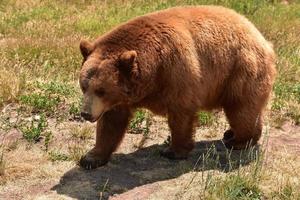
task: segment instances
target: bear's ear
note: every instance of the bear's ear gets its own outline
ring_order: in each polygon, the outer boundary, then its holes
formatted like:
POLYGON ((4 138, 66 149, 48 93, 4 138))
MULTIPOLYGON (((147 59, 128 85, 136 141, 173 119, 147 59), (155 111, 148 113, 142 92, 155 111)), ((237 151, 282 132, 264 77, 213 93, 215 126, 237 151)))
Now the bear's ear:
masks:
POLYGON ((126 75, 128 75, 132 72, 136 71, 137 64, 136 60, 137 56, 137 52, 133 50, 129 51, 127 51, 122 53, 119 58, 119 60, 118 67, 120 71, 126 73, 126 75))
POLYGON ((89 55, 90 55, 94 48, 93 44, 89 42, 86 40, 81 40, 80 45, 80 47, 81 53, 85 60, 89 55))

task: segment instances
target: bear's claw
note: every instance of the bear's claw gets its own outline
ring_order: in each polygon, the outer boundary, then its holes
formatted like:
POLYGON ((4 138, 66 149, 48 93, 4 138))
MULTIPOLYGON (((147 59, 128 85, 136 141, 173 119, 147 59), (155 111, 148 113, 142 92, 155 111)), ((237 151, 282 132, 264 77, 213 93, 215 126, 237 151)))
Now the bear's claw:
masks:
POLYGON ((234 139, 234 134, 232 130, 228 130, 226 131, 225 132, 223 138, 224 143, 226 141, 228 141, 234 139))
POLYGON ((241 148, 237 146, 241 146, 239 145, 237 145, 234 138, 234 132, 231 130, 226 130, 225 132, 222 140, 224 144, 227 149, 231 149, 236 150, 241 148))
POLYGON ((244 149, 248 147, 253 146, 257 144, 258 143, 251 140, 241 143, 237 143, 237 142, 234 137, 234 132, 232 130, 228 130, 226 131, 225 132, 222 140, 224 144, 227 149, 239 150, 244 149))
POLYGON ((79 165, 83 168, 87 170, 90 170, 95 169, 106 164, 108 161, 106 158, 105 160, 90 154, 91 153, 88 153, 82 157, 79 162, 79 165))

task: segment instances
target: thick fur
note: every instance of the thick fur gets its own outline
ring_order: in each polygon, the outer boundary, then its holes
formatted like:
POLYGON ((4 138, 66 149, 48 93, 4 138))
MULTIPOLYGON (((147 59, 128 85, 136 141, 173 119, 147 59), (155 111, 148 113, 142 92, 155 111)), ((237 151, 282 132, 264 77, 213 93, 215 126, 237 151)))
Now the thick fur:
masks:
POLYGON ((229 9, 213 6, 199 6, 197 7, 178 7, 149 14, 132 20, 117 27, 90 44, 85 41, 81 43, 81 50, 85 60, 81 74, 82 83, 89 68, 93 65, 97 65, 101 72, 94 78, 97 83, 90 87, 105 87, 108 77, 115 85, 106 87, 118 92, 111 93, 109 98, 115 100, 106 104, 111 105, 98 121, 96 147, 80 161, 84 167, 91 166, 94 162, 88 161, 87 157, 92 156, 94 160, 106 160, 102 164, 106 163, 112 152, 116 149, 124 134, 132 112, 137 108, 146 108, 159 115, 167 116, 172 138, 170 148, 161 154, 171 158, 185 158, 193 148, 193 124, 196 119, 196 113, 200 110, 224 109, 231 128, 224 134, 224 141, 227 147, 239 149, 244 148, 247 144, 254 145, 260 137, 262 129, 262 115, 271 91, 276 72, 275 67, 275 55, 271 45, 254 26, 244 17, 229 9), (108 62, 112 64, 102 64, 108 62))

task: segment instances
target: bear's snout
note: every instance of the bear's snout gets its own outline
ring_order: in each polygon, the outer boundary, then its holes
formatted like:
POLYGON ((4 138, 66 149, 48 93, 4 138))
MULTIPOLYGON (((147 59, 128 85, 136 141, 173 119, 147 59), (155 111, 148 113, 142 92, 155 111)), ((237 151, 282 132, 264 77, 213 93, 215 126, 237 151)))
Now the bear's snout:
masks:
POLYGON ((81 112, 81 115, 85 120, 90 121, 92 120, 92 115, 89 113, 85 112, 81 112))

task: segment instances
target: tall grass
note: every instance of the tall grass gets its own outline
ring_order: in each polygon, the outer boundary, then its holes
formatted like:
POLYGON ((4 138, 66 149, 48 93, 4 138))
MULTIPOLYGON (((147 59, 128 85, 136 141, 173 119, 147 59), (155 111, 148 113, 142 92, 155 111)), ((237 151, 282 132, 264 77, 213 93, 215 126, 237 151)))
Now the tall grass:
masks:
POLYGON ((287 199, 291 200, 300 198, 300 193, 298 189, 299 183, 293 185, 287 180, 281 180, 274 177, 270 177, 270 173, 275 170, 266 166, 270 155, 268 155, 269 129, 264 132, 261 145, 254 147, 249 147, 242 151, 222 150, 214 145, 210 147, 202 154, 198 158, 193 168, 191 177, 185 183, 181 183, 185 186, 176 194, 177 199, 194 199, 213 200, 218 199, 231 200, 248 199, 246 200, 271 199, 287 199), (270 191, 264 190, 265 186, 264 181, 271 179, 272 187, 270 191))

